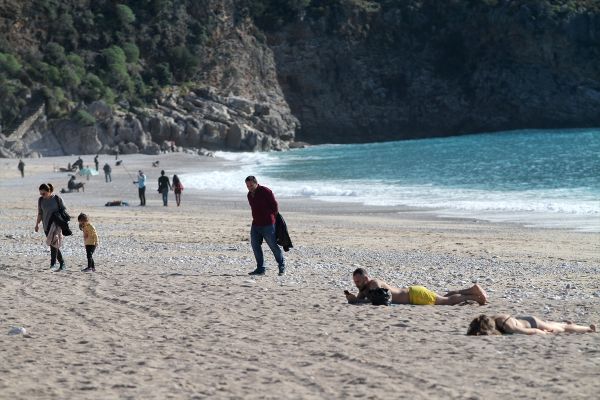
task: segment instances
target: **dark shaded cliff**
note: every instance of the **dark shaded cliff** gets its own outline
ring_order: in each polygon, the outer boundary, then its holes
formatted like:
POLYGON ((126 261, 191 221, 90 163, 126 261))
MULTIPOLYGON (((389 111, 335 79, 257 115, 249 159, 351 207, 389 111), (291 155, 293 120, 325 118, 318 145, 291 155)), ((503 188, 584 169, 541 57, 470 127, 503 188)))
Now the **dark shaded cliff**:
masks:
POLYGON ((404 0, 138 0, 120 1, 98 0, 0 0, 0 156, 31 153, 56 154, 68 152, 156 152, 169 141, 184 147, 238 150, 286 149, 296 140, 312 143, 341 143, 404 139, 510 129, 600 126, 600 2, 593 0, 404 0))
POLYGON ((544 1, 431 1, 354 1, 336 5, 323 1, 321 6, 308 7, 302 18, 269 33, 269 44, 275 54, 279 81, 294 115, 298 117, 302 127, 296 138, 314 143, 388 140, 523 128, 548 128, 600 126, 600 2, 544 1))

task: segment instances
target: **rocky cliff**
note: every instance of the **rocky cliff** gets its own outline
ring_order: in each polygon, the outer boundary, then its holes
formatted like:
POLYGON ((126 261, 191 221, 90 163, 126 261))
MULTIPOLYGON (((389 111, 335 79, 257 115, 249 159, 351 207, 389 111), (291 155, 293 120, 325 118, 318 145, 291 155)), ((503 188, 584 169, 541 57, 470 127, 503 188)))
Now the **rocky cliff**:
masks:
POLYGON ((567 1, 431 1, 418 2, 353 2, 363 6, 347 7, 327 7, 309 10, 303 18, 269 34, 269 45, 275 54, 279 80, 290 107, 303 126, 296 137, 312 143, 378 141, 526 128, 600 127, 600 2, 580 2, 578 7, 568 7, 567 1))
POLYGON ((351 0, 271 1, 232 0, 164 1, 131 0, 126 2, 70 0, 59 3, 49 0, 0 0, 0 126, 0 155, 114 152, 156 152, 166 146, 247 151, 286 149, 297 140, 311 143, 392 140, 522 128, 584 127, 600 125, 600 4, 590 0, 543 0, 526 2, 507 0, 434 1, 351 0), (33 122, 30 117, 39 108, 37 92, 45 99, 45 111, 33 122))

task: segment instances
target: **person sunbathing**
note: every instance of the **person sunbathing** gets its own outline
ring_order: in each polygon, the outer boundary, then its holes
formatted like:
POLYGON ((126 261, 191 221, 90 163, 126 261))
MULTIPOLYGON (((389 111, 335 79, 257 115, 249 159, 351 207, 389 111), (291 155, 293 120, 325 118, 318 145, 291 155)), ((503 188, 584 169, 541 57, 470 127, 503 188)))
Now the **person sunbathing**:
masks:
POLYGON ((486 292, 477 284, 465 289, 453 291, 443 296, 436 293, 422 286, 412 286, 405 288, 400 288, 394 287, 379 279, 371 279, 364 268, 357 268, 353 273, 353 279, 355 286, 360 290, 356 296, 348 291, 344 291, 346 297, 349 303, 353 304, 367 302, 371 302, 370 293, 376 292, 378 288, 385 289, 391 294, 391 303, 396 304, 429 305, 454 305, 470 301, 474 301, 482 305, 486 303, 488 299, 486 292))
POLYGON ((500 314, 489 316, 482 314, 471 322, 466 335, 473 335, 477 336, 482 335, 521 334, 526 334, 530 335, 568 332, 571 333, 587 333, 596 332, 596 327, 594 324, 587 326, 577 325, 571 322, 565 322, 545 321, 539 318, 532 316, 524 316, 514 317, 508 314, 500 314))

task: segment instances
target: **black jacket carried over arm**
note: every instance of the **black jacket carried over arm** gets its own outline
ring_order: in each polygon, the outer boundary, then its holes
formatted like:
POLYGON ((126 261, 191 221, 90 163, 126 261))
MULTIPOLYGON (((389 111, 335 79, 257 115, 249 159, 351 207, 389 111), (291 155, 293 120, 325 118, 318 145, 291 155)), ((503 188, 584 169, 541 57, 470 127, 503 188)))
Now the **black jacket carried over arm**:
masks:
POLYGON ((276 222, 275 227, 277 244, 283 247, 284 251, 287 252, 290 248, 294 248, 288 232, 286 223, 280 213, 277 213, 276 218, 276 222))

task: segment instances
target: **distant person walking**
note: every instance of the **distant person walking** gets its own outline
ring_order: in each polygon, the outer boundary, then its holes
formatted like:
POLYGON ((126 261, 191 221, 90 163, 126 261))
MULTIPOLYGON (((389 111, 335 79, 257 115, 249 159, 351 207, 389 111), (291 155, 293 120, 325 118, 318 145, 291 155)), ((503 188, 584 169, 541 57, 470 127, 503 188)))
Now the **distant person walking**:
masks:
POLYGON ((174 175, 173 177, 172 184, 175 196, 176 202, 178 207, 180 206, 181 198, 181 193, 183 190, 183 186, 178 176, 174 175))
POLYGON ((145 192, 146 190, 146 177, 141 169, 138 172, 137 180, 132 182, 138 185, 138 193, 140 201, 140 206, 145 206, 146 204, 145 192))
POLYGON ((111 174, 112 170, 111 166, 107 163, 104 164, 103 169, 105 176, 105 182, 112 182, 111 174))
POLYGON ((95 263, 93 259, 93 254, 95 250, 98 245, 98 238, 96 230, 94 226, 90 223, 87 215, 81 212, 78 217, 79 229, 83 231, 84 244, 86 252, 87 262, 87 267, 81 271, 84 272, 95 272, 95 263))
POLYGON ((165 171, 161 169, 161 175, 158 179, 158 192, 162 194, 163 204, 164 206, 168 206, 168 193, 171 188, 171 184, 169 180, 168 176, 165 176, 165 171))
POLYGON ((50 267, 54 272, 64 270, 66 267, 60 248, 64 237, 60 226, 54 221, 53 214, 61 209, 65 208, 63 201, 58 195, 53 194, 53 185, 49 184, 40 184, 39 189, 38 210, 35 228, 35 232, 39 232, 39 223, 42 222, 45 235, 46 235, 46 243, 50 246, 51 258, 51 263, 50 267), (55 270, 55 266, 57 259, 59 263, 59 267, 55 270))
POLYGON ((99 163, 98 159, 99 155, 97 154, 94 158, 95 167, 96 171, 99 171, 99 163))
POLYGON ((24 179, 24 173, 25 163, 20 158, 18 165, 18 170, 20 171, 22 179, 23 177, 24 179))
POLYGON ((264 266, 264 258, 262 248, 263 239, 267 242, 278 264, 279 272, 279 276, 284 275, 285 271, 285 262, 282 250, 277 244, 275 227, 276 217, 278 213, 278 204, 271 190, 264 186, 259 185, 255 176, 249 176, 245 179, 245 183, 248 190, 247 198, 251 208, 253 218, 250 235, 251 237, 251 244, 257 264, 257 268, 248 275, 263 275, 266 270, 264 266))

